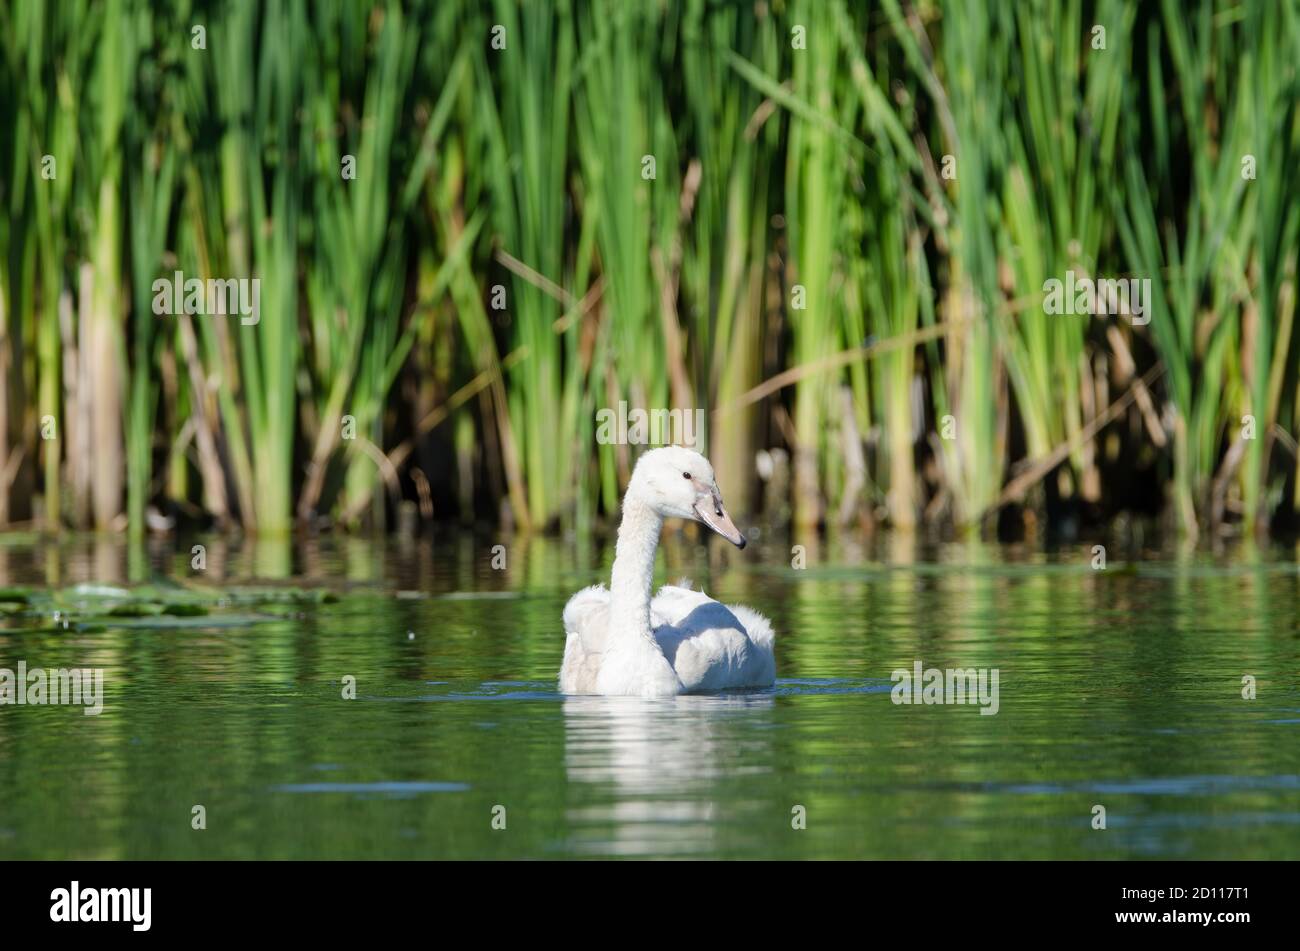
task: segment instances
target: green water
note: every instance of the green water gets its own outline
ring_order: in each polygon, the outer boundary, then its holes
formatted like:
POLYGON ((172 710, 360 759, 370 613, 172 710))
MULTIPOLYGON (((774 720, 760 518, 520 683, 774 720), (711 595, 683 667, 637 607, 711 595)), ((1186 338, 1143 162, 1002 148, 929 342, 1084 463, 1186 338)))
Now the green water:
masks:
POLYGON ((658 581, 690 576, 720 599, 749 603, 775 620, 779 683, 769 692, 659 701, 559 697, 554 686, 564 640, 559 615, 569 593, 607 574, 610 549, 593 543, 505 540, 505 570, 492 569, 492 538, 399 544, 349 540, 240 549, 209 541, 205 571, 190 570, 191 550, 84 540, 0 539, 0 586, 30 586, 27 599, 0 612, 0 667, 104 667, 105 710, 94 718, 71 706, 0 706, 0 858, 423 858, 643 856, 963 858, 1294 858, 1300 855, 1300 605, 1294 551, 1146 555, 1093 571, 1087 547, 1046 554, 967 544, 929 548, 893 539, 877 547, 809 546, 806 570, 791 569, 788 545, 755 544, 743 552, 672 541, 661 551, 658 581), (892 670, 924 666, 999 669, 999 713, 981 716, 978 706, 907 706, 891 703, 892 670), (119 594, 76 586, 89 581, 131 587, 154 607, 137 617, 105 616, 119 594), (198 616, 157 615, 160 604, 199 602, 198 616), (1257 699, 1242 699, 1242 676, 1256 677, 1257 699), (1107 829, 1092 829, 1095 805, 1105 806, 1107 829), (204 806, 207 829, 192 829, 194 806, 204 806), (342 697, 346 676, 356 677, 356 699, 342 697))

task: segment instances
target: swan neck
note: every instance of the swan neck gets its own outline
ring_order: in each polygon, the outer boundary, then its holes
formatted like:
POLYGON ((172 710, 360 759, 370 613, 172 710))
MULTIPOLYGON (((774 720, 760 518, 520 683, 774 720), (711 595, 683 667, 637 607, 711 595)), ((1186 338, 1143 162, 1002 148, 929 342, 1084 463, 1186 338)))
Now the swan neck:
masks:
POLYGON ((650 598, 655 557, 663 519, 653 507, 629 491, 624 500, 624 511, 619 530, 611 581, 611 633, 619 639, 641 637, 654 643, 650 619, 650 598))

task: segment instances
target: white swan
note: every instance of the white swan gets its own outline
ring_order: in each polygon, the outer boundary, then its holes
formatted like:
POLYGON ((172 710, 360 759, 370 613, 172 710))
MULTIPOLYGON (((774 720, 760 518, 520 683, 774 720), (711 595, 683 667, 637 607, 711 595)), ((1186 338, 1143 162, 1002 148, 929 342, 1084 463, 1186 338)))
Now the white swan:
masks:
POLYGON ((559 685, 561 693, 660 697, 747 687, 772 686, 775 676, 773 633, 769 620, 747 607, 724 605, 690 588, 666 586, 651 600, 651 586, 656 551, 664 518, 675 517, 697 520, 742 549, 747 542, 724 509, 710 462, 697 452, 674 445, 645 452, 638 461, 623 500, 623 511, 609 590, 599 585, 577 592, 562 612, 567 638, 559 685))

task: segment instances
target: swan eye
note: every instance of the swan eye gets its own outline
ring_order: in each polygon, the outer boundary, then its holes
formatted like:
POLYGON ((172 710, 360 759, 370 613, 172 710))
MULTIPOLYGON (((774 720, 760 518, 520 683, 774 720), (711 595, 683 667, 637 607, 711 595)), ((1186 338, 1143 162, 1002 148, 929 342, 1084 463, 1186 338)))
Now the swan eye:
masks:
POLYGON ((688 480, 692 478, 691 474, 688 472, 683 472, 683 477, 688 480))

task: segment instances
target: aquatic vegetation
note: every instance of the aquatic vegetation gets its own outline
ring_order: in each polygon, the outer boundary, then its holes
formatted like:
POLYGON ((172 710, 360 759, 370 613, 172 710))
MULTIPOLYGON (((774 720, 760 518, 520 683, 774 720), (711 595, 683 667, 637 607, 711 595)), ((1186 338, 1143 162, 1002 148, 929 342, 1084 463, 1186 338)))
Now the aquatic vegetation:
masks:
MULTIPOLYGON (((82 633, 103 631, 107 627, 156 629, 235 626, 272 621, 284 617, 300 617, 305 610, 341 603, 343 596, 326 588, 283 585, 226 585, 137 584, 127 587, 98 584, 80 584, 62 588, 0 588, 0 632, 5 635, 72 632, 82 633)), ((381 598, 384 594, 357 589, 346 594, 351 600, 381 598)))
POLYGON ((1300 227, 1295 77, 1300 15, 1294 3, 942 0, 623 3, 618 0, 180 3, 15 0, 0 9, 0 406, 0 525, 144 530, 199 523, 276 535, 294 524, 386 527, 439 518, 580 529, 615 513, 638 449, 596 438, 596 413, 616 406, 705 413, 704 444, 734 505, 800 523, 990 530, 998 514, 1022 528, 1163 511, 1185 534, 1233 522, 1250 529, 1293 524, 1300 504, 1300 363, 1292 349, 1300 227), (208 286, 257 281, 259 314, 155 313, 154 282, 179 272, 208 286), (1142 318, 1043 306, 1047 288, 1066 279, 1151 282, 1142 318), (780 449, 790 460, 760 472, 756 452, 780 449))

